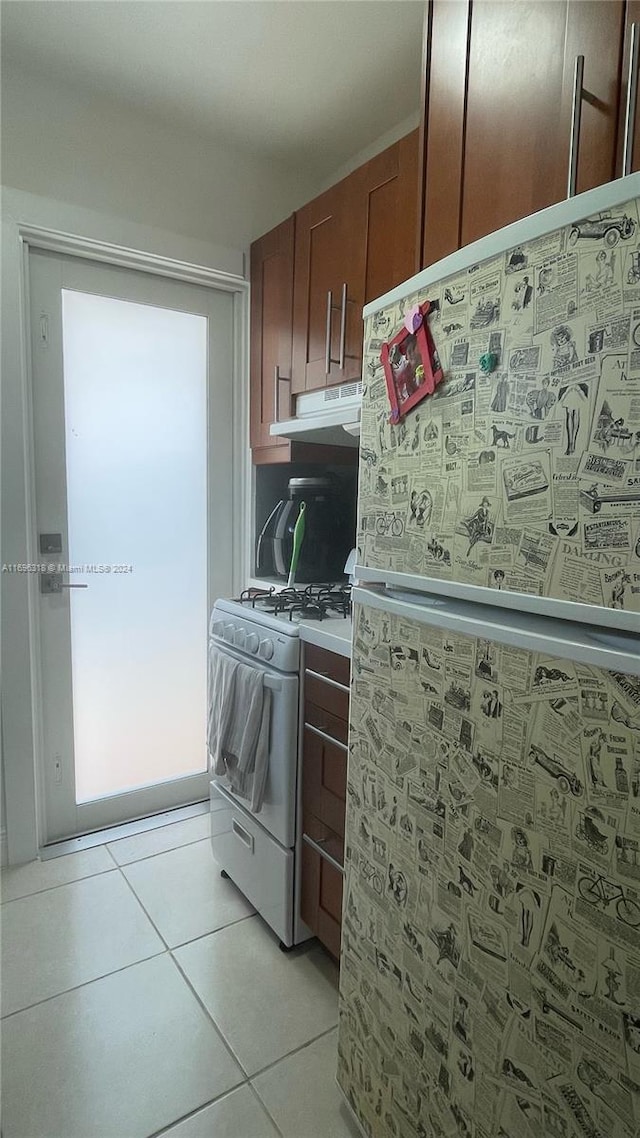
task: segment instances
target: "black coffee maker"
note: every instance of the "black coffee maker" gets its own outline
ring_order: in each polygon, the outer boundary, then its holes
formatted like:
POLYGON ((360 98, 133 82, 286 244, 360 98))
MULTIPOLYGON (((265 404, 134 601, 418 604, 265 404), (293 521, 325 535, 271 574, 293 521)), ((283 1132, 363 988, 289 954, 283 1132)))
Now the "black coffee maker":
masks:
POLYGON ((295 577, 295 584, 321 583, 341 581, 344 577, 344 565, 353 543, 354 520, 340 493, 339 483, 331 477, 295 477, 288 481, 288 499, 280 501, 268 518, 258 539, 256 551, 256 570, 258 574, 274 575, 287 580, 293 549, 293 533, 300 509, 300 502, 305 502, 305 532, 295 577))

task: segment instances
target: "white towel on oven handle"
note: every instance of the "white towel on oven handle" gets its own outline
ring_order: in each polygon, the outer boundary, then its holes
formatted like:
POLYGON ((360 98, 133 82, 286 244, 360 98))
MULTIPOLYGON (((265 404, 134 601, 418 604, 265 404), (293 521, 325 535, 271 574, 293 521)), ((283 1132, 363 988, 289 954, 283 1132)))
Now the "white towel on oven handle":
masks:
POLYGON ((271 691, 264 686, 262 671, 244 664, 220 650, 214 644, 209 647, 209 702, 208 745, 212 768, 216 774, 226 777, 233 792, 248 800, 252 812, 259 813, 262 806, 268 771, 271 704, 271 691))

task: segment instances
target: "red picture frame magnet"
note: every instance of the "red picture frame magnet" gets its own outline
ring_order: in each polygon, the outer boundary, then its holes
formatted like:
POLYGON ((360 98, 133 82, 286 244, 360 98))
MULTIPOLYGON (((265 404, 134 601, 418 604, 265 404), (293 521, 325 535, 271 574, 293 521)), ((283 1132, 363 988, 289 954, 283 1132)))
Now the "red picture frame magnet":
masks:
POLYGON ((431 304, 427 301, 408 312, 403 327, 389 342, 383 343, 380 356, 384 369, 390 408, 390 422, 397 423, 426 397, 434 393, 436 385, 443 379, 443 372, 427 320, 431 304))

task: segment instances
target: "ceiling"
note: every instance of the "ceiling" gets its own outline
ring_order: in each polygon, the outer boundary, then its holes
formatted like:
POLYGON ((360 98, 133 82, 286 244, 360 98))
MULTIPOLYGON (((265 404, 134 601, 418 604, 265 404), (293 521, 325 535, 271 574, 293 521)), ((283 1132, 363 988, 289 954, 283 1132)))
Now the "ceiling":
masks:
POLYGON ((2 0, 2 62, 120 102, 170 124, 283 163, 332 170, 418 110, 424 0, 113 0, 2 0))

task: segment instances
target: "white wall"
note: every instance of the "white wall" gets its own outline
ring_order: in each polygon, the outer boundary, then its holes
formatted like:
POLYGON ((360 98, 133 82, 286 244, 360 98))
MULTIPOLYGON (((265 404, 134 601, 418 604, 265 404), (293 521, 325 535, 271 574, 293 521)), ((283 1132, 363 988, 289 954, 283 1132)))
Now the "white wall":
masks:
POLYGON ((131 112, 124 104, 87 94, 9 66, 2 72, 2 184, 64 202, 215 243, 243 248, 316 194, 317 179, 272 162, 222 148, 199 135, 168 128, 154 118, 131 112))

